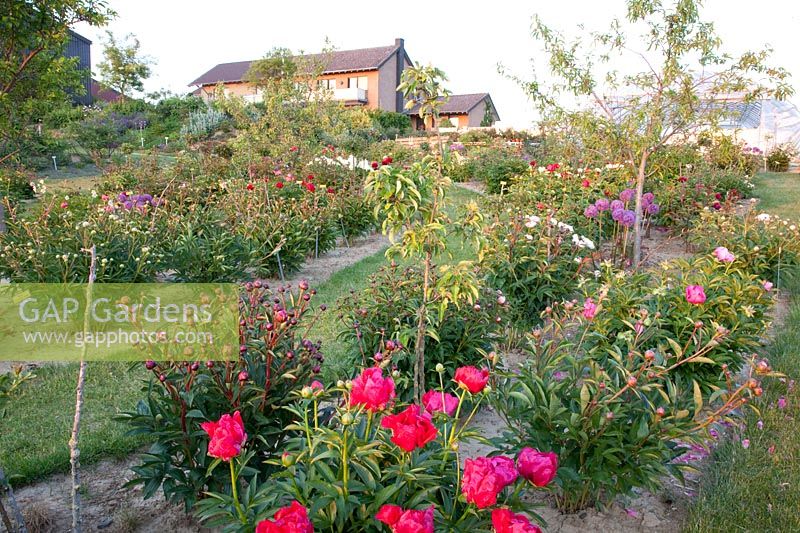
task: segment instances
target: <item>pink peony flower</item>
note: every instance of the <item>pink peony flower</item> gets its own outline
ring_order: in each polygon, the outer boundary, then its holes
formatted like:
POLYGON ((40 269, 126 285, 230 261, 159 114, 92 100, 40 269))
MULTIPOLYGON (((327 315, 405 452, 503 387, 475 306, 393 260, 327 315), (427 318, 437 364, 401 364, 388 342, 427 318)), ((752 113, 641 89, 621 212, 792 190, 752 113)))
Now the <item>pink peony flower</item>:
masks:
POLYGON ((558 458, 556 454, 552 452, 545 453, 529 447, 525 447, 520 452, 517 459, 517 465, 520 475, 538 487, 543 487, 550 483, 555 477, 558 469, 558 458))
POLYGON ((763 289, 767 292, 771 291, 774 286, 772 282, 768 281, 764 281, 762 284, 763 289))
POLYGON ((429 413, 443 412, 449 416, 453 416, 458 406, 459 402, 458 398, 451 394, 433 390, 428 390, 423 396, 422 401, 425 408, 429 413))
POLYGON ((528 518, 521 514, 516 514, 508 509, 493 509, 491 517, 493 526, 495 533, 541 533, 541 529, 536 524, 531 524, 528 518))
POLYGON ((685 295, 687 302, 695 305, 702 304, 706 301, 706 296, 703 287, 699 285, 688 285, 685 290, 685 295))
POLYGON ((363 406, 368 410, 374 412, 384 409, 395 397, 395 385, 393 379, 389 377, 384 378, 381 369, 377 367, 372 367, 364 370, 358 377, 353 380, 350 401, 350 406, 363 406))
POLYGON ((735 261, 735 256, 725 247, 718 247, 714 250, 713 255, 720 261, 729 263, 735 261))
POLYGON ((590 320, 594 318, 596 314, 598 307, 591 297, 585 299, 584 306, 583 315, 586 319, 590 320))

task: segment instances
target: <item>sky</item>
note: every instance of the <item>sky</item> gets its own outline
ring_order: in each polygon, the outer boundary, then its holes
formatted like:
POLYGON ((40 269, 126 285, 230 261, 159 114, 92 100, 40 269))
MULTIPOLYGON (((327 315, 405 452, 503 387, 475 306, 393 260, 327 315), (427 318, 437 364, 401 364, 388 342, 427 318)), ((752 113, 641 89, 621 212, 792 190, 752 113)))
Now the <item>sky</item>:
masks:
MULTIPOLYGON (((538 116, 517 83, 498 73, 498 63, 523 79, 532 79, 533 65, 539 75, 547 73, 547 57, 530 35, 531 16, 536 12, 547 24, 569 36, 578 34, 578 23, 591 30, 603 30, 614 17, 624 17, 625 0, 550 0, 477 2, 441 0, 422 2, 395 2, 336 0, 266 1, 220 0, 107 0, 118 15, 105 29, 79 25, 74 29, 93 41, 92 60, 95 67, 102 59, 102 42, 106 28, 119 37, 132 32, 141 40, 142 52, 155 60, 152 77, 145 83, 146 91, 167 90, 182 94, 192 89, 186 85, 218 63, 257 59, 274 47, 284 47, 295 51, 318 52, 327 40, 339 50, 391 45, 398 36, 404 38, 406 49, 412 61, 441 67, 450 79, 445 86, 454 94, 489 92, 505 127, 529 128, 538 116)), ((713 21, 727 52, 736 53, 772 46, 774 63, 791 71, 793 84, 800 93, 800 56, 797 39, 800 31, 800 3, 796 0, 706 0, 702 11, 704 20, 713 21)), ((800 94, 790 100, 800 105, 800 94)))

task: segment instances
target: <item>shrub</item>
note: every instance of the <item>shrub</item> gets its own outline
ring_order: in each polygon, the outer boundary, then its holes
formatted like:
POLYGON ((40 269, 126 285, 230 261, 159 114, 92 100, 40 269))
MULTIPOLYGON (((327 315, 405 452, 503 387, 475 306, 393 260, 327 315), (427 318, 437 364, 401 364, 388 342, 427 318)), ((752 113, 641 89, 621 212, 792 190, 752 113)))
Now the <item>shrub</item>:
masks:
POLYGON ((787 172, 792 158, 797 155, 797 150, 793 145, 787 144, 774 146, 767 154, 767 169, 773 172, 787 172))
POLYGON ((85 251, 95 244, 98 258, 96 277, 98 282, 152 282, 162 265, 163 253, 159 231, 152 231, 153 216, 158 200, 151 198, 142 202, 98 197, 95 192, 94 197, 87 195, 59 196, 48 195, 35 207, 24 212, 14 209, 8 213, 7 232, 0 235, 0 275, 16 282, 84 282, 88 277, 90 257, 85 251))
POLYGON ((593 271, 592 255, 595 245, 591 240, 574 233, 573 228, 550 217, 541 218, 535 215, 524 215, 519 211, 500 217, 486 229, 486 248, 481 267, 486 274, 489 285, 502 290, 513 310, 515 319, 524 323, 531 323, 547 305, 568 297, 575 289, 576 282, 585 271, 593 271))
POLYGON ((411 120, 409 116, 403 113, 391 112, 375 109, 368 112, 374 124, 376 124, 381 131, 383 137, 387 139, 391 139, 398 135, 405 135, 411 131, 411 120))
MULTIPOLYGON (((366 368, 355 380, 328 388, 315 381, 294 395, 295 403, 288 409, 299 422, 291 426, 295 434, 287 443, 282 457, 268 461, 278 472, 266 483, 248 475, 245 465, 252 461, 253 452, 246 449, 230 461, 231 489, 214 495, 198 505, 198 516, 211 526, 224 527, 226 531, 251 530, 258 525, 268 531, 286 531, 286 521, 301 525, 306 530, 359 533, 383 530, 382 521, 393 531, 489 531, 492 521, 511 520, 510 509, 519 510, 521 489, 546 486, 552 480, 557 464, 556 456, 525 449, 515 462, 514 455, 468 459, 462 469, 458 446, 473 437, 468 423, 488 393, 485 386, 489 376, 476 369, 461 369, 465 375, 471 371, 482 377, 478 380, 465 379, 450 393, 441 385, 427 394, 432 398, 420 405, 394 404, 395 386, 392 377, 384 376, 381 367, 366 368), (240 493, 235 488, 241 477, 247 481, 248 490, 240 493), (441 397, 459 404, 443 409, 441 397)), ((254 428, 244 424, 247 449, 254 428)), ((524 515, 514 515, 520 527, 531 519, 524 515)))
POLYGON ((16 201, 22 199, 29 199, 34 197, 34 190, 33 183, 35 179, 35 175, 23 168, 17 167, 10 167, 0 166, 0 198, 7 198, 12 201, 16 201))
MULTIPOLYGON (((351 348, 353 363, 368 364, 388 339, 400 343, 406 350, 393 358, 393 364, 404 376, 412 372, 422 285, 422 270, 416 267, 403 268, 392 262, 391 266, 383 267, 369 279, 369 287, 362 292, 350 294, 339 303, 339 315, 343 327, 339 335, 351 348), (360 361, 355 361, 356 353, 361 355, 360 361)), ((428 323, 425 353, 427 369, 431 370, 438 364, 443 364, 450 376, 457 366, 476 364, 482 360, 502 331, 507 313, 504 298, 495 291, 483 287, 479 296, 472 304, 450 305, 442 312, 436 305, 428 308, 428 323)), ((426 379, 430 386, 438 381, 437 373, 427 372, 426 379)), ((432 287, 445 273, 436 270, 431 281, 432 287)))
POLYGON ((690 237, 692 243, 707 254, 718 246, 724 246, 744 265, 744 269, 758 276, 763 280, 780 285, 781 271, 797 267, 800 263, 800 230, 795 222, 765 213, 757 213, 751 207, 743 217, 728 211, 707 211, 702 213, 694 231, 690 237))
POLYGON ((287 407, 294 401, 294 392, 307 385, 324 360, 318 344, 304 336, 318 315, 310 302, 315 292, 302 283, 296 291, 273 291, 258 281, 246 284, 241 301, 240 335, 242 346, 238 354, 219 354, 219 361, 146 362, 145 366, 152 371, 152 376, 143 389, 145 396, 132 411, 120 415, 120 419, 131 425, 130 435, 146 435, 155 441, 142 457, 142 463, 132 468, 137 476, 129 483, 143 485, 143 496, 150 499, 160 487, 168 501, 183 504, 188 510, 208 492, 221 492, 228 483, 227 472, 211 468, 213 460, 206 455, 206 435, 198 427, 202 421, 218 419, 224 413, 239 411, 252 436, 248 447, 257 459, 245 472, 267 475, 275 469, 264 462, 278 457, 295 432, 293 424, 299 421, 287 407))
POLYGON ((488 193, 501 193, 512 183, 512 178, 527 171, 529 167, 527 162, 514 153, 493 147, 474 151, 470 156, 475 158, 475 178, 485 184, 488 193))
POLYGON ((191 112, 188 116, 188 123, 183 126, 180 131, 181 136, 188 137, 194 139, 203 139, 208 137, 218 130, 224 124, 227 119, 225 113, 212 108, 206 108, 208 109, 191 112))
POLYGON ((754 151, 727 134, 719 134, 700 139, 701 144, 707 146, 706 156, 712 167, 722 170, 746 176, 753 176, 759 169, 761 162, 760 150, 754 151))
MULTIPOLYGON (((670 308, 668 320, 687 325, 692 332, 668 343, 651 332, 655 322, 666 317, 640 311, 639 305, 649 298, 631 297, 624 289, 644 280, 626 278, 618 291, 610 290, 579 306, 571 302, 554 306, 545 316, 545 324, 530 334, 522 370, 508 373, 498 385, 495 408, 509 423, 504 438, 509 449, 529 446, 552 450, 559 455, 556 502, 560 509, 569 512, 610 503, 618 495, 630 494, 635 488, 657 489, 667 474, 681 477, 685 465, 678 460, 689 445, 700 443, 710 425, 725 419, 729 413, 744 406, 762 390, 754 377, 739 384, 732 367, 721 366, 712 355, 731 332, 708 318, 701 334, 694 325, 696 316, 681 306, 670 308), (710 367, 723 378, 711 390, 686 377, 696 373, 695 367, 710 367), (614 335, 607 327, 613 322, 625 326, 614 335)), ((751 361, 748 373, 769 374, 768 363, 751 361)), ((725 302, 724 297, 717 297, 715 302, 725 302)))

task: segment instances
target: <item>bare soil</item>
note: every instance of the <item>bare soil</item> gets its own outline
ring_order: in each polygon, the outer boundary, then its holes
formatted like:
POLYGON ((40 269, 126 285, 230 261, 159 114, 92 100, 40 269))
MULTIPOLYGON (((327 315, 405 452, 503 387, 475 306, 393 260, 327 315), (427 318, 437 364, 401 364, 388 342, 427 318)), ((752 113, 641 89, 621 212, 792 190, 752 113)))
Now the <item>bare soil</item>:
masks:
MULTIPOLYGON (((116 533, 145 532, 166 532, 185 533, 213 531, 202 527, 184 513, 182 508, 166 502, 160 492, 150 500, 143 501, 141 487, 123 488, 124 484, 133 477, 130 467, 138 463, 134 455, 124 460, 106 460, 81 468, 81 496, 83 531, 104 531, 116 533)), ((61 533, 71 530, 71 482, 69 474, 57 474, 44 481, 15 489, 15 497, 21 509, 30 533, 61 533)))

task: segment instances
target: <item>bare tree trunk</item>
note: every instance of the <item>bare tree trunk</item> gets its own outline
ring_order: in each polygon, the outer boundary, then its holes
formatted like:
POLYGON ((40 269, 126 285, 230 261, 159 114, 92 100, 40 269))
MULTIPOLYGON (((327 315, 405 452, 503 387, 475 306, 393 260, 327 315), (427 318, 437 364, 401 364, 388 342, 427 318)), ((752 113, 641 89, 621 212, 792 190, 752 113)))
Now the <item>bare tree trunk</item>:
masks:
MULTIPOLYGON (((83 345, 76 390, 76 398, 75 411, 71 436, 69 441, 72 487, 72 533, 80 533, 82 529, 81 514, 80 491, 81 487, 80 483, 79 460, 80 452, 78 444, 84 394, 84 389, 87 366, 85 360, 87 345, 83 345)), ((86 292, 86 308, 84 312, 84 334, 88 331, 89 323, 89 310, 92 297, 92 290, 96 275, 96 249, 94 245, 90 250, 91 258, 89 276, 86 292)))
POLYGON ((642 207, 642 199, 644 186, 646 166, 648 154, 644 153, 641 157, 637 173, 635 203, 635 221, 634 234, 633 267, 638 270, 641 260, 642 252, 641 248, 642 242, 642 222, 643 218, 642 207))
MULTIPOLYGON (((17 528, 14 530, 11 524, 10 519, 0 499, 0 514, 5 527, 10 533, 14 531, 18 533, 27 533, 27 531, 23 517, 18 507, 10 483, 7 487, 9 504, 11 508, 17 528)), ((0 490, 6 483, 4 472, 0 467, 0 490)))
POLYGON ((417 334, 415 346, 414 392, 415 401, 421 404, 425 386, 425 367, 424 363, 425 353, 425 346, 427 319, 427 299, 430 283, 430 273, 432 257, 430 252, 428 252, 425 259, 423 277, 422 302, 419 310, 417 334))

